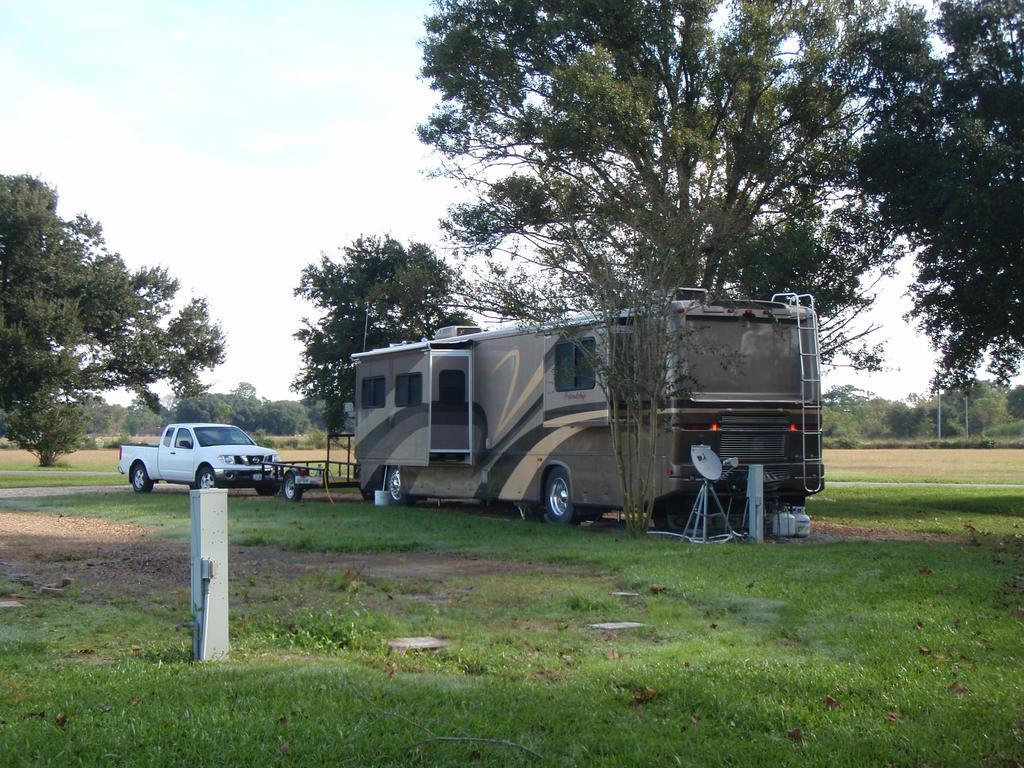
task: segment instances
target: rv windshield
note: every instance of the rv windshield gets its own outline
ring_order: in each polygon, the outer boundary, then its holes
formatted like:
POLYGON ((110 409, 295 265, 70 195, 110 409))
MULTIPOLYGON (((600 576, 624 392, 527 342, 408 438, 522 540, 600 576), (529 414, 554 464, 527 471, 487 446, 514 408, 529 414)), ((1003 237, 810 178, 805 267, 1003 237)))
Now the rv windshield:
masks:
POLYGON ((720 315, 720 317, 689 317, 686 324, 690 332, 686 338, 686 369, 693 390, 692 399, 700 401, 799 401, 801 397, 800 360, 796 323, 766 319, 720 315))

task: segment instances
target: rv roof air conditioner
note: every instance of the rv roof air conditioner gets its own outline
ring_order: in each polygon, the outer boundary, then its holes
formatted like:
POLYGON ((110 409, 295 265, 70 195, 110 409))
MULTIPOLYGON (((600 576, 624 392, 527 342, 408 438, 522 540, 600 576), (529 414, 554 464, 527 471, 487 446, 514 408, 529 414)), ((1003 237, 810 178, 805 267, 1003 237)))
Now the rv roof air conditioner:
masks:
POLYGON ((482 332, 482 328, 475 326, 454 325, 444 327, 439 329, 434 336, 434 340, 440 340, 462 336, 482 332))
POLYGON ((688 287, 677 287, 674 293, 674 300, 679 301, 704 301, 707 295, 707 290, 702 288, 688 287))

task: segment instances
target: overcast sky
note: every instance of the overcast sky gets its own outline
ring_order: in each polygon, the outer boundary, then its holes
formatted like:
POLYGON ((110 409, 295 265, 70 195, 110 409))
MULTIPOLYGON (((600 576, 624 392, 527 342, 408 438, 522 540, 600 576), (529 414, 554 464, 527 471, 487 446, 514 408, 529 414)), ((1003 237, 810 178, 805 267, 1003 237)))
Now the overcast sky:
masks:
MULTIPOLYGON (((292 336, 311 309, 292 296, 303 266, 365 234, 384 234, 442 245, 438 222, 458 193, 450 183, 425 176, 436 163, 413 131, 429 112, 435 97, 417 75, 427 2, 396 0, 365 2, 19 2, 0 0, 0 173, 37 175, 58 190, 64 218, 83 211, 103 224, 108 244, 132 267, 163 264, 181 281, 184 295, 206 296, 227 337, 227 361, 206 378, 215 391, 228 391, 244 380, 271 399, 297 397, 288 389, 299 367, 299 348, 292 336)), ((841 370, 826 373, 826 385, 852 383, 893 399, 926 390, 934 359, 925 341, 900 319, 907 308, 904 278, 885 285, 875 317, 885 325, 879 337, 889 340, 889 372, 870 377, 841 370)))

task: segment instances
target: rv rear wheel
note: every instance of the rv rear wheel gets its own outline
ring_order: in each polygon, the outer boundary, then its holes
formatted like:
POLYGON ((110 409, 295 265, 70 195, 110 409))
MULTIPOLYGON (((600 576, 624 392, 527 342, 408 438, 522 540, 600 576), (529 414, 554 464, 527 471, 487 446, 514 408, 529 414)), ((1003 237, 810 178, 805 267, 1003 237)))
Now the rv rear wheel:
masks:
POLYGON ((564 468, 556 467, 548 475, 545 487, 545 498, 546 508, 545 521, 560 524, 571 524, 574 519, 574 507, 571 484, 568 472, 564 468))
POLYGON ((395 466, 388 469, 387 478, 385 485, 385 489, 391 503, 399 505, 404 505, 408 504, 410 500, 408 494, 404 492, 402 481, 400 467, 395 466))

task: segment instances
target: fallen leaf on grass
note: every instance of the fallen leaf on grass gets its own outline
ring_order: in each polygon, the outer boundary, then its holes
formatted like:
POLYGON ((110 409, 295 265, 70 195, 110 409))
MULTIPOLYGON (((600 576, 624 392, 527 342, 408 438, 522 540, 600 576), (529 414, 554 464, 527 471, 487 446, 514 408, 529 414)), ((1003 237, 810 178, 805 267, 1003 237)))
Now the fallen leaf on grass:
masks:
POLYGON ((694 725, 698 724, 701 720, 701 718, 697 715, 692 715, 691 717, 691 721, 694 725))
POLYGON ((283 755, 286 755, 290 753, 290 746, 288 741, 284 741, 280 746, 278 751, 283 755))
POLYGON ((796 743, 802 742, 802 732, 800 728, 795 728, 787 731, 787 737, 792 741, 796 743))
POLYGON ((608 651, 605 655, 607 659, 614 660, 620 660, 620 655, 618 651, 613 649, 614 650, 608 651))
POLYGON ((660 594, 666 592, 667 588, 663 586, 655 585, 650 585, 650 592, 653 594, 660 594))
POLYGON ((279 725, 284 725, 287 721, 287 717, 283 715, 279 715, 275 718, 275 722, 279 725))
POLYGON ((923 626, 923 622, 919 619, 915 620, 914 625, 913 625, 915 629, 922 629, 924 625, 923 626))
POLYGON ((921 565, 918 569, 919 573, 923 575, 931 575, 933 570, 927 565, 921 565))
POLYGON ((141 701, 141 699, 137 696, 131 696, 128 702, 132 705, 138 705, 141 701))
POLYGON ((841 705, 839 701, 834 698, 830 695, 827 695, 824 700, 824 704, 827 709, 831 710, 838 709, 841 705))
POLYGON ((66 724, 68 720, 68 716, 60 712, 54 719, 54 724, 59 727, 63 728, 66 724))
POLYGON ((970 691, 965 687, 960 685, 956 680, 949 686, 949 690, 956 695, 961 695, 970 691))
POLYGON ((922 646, 918 648, 918 650, 919 654, 926 655, 931 653, 930 649, 926 647, 922 646))
POLYGON ((659 697, 660 696, 660 692, 650 687, 646 687, 645 689, 638 690, 633 693, 634 704, 639 705, 659 697))
POLYGON ((885 719, 895 722, 900 721, 901 717, 896 711, 885 712, 885 719))

